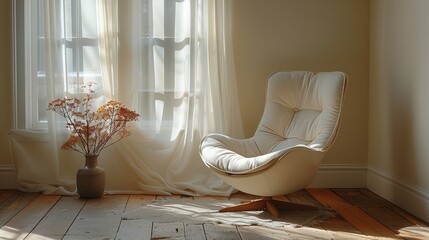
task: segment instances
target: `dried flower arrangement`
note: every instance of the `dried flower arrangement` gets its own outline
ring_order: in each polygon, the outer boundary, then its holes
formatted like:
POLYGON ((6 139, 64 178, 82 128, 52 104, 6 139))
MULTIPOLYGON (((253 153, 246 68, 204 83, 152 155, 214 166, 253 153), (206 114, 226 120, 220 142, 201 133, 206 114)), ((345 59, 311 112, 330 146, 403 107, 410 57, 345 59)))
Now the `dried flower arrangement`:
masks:
POLYGON ((62 145, 61 149, 77 151, 87 156, 98 156, 102 150, 110 146, 130 134, 127 123, 138 120, 139 114, 134 111, 129 109, 119 101, 111 100, 98 108, 95 112, 91 110, 92 107, 90 103, 94 92, 91 88, 93 83, 89 83, 82 88, 88 88, 88 92, 82 101, 76 98, 69 98, 57 99, 50 102, 47 109, 55 112, 62 116, 66 121, 66 126, 71 132, 68 140, 62 145))

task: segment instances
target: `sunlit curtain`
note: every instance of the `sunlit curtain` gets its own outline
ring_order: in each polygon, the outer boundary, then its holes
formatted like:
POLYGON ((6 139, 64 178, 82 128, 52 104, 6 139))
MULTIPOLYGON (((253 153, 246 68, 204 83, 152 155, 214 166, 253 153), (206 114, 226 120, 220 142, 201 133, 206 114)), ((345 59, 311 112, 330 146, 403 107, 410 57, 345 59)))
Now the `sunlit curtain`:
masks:
POLYGON ((97 13, 98 39, 100 60, 100 64, 102 73, 103 92, 107 99, 112 99, 117 98, 118 93, 117 89, 118 85, 118 39, 118 0, 97 0, 97 13))
POLYGON ((137 173, 138 180, 144 190, 159 193, 209 194, 228 195, 233 189, 221 181, 210 172, 200 159, 198 148, 202 136, 211 132, 222 132, 238 137, 243 136, 236 92, 234 67, 230 34, 230 16, 225 1, 185 0, 181 1, 167 0, 163 1, 159 0, 155 1, 132 1, 132 25, 130 33, 132 53, 129 63, 122 67, 123 71, 132 72, 132 105, 141 115, 141 120, 138 125, 139 133, 134 134, 123 142, 120 149, 123 156, 137 173))
POLYGON ((18 185, 19 189, 25 191, 41 191, 48 194, 75 194, 75 181, 76 169, 82 165, 81 156, 74 152, 59 150, 62 144, 68 136, 64 121, 52 112, 46 112, 47 102, 56 98, 71 97, 82 98, 87 93, 80 87, 89 81, 97 83, 96 92, 94 96, 94 107, 104 102, 106 98, 103 89, 100 66, 99 45, 96 22, 80 21, 97 12, 95 1, 79 1, 57 0, 24 1, 25 23, 26 62, 25 83, 21 82, 16 86, 25 88, 25 96, 16 96, 25 98, 25 128, 14 129, 10 133, 12 157, 16 165, 18 185), (46 119, 40 116, 46 115, 46 119))
MULTIPOLYGON (((95 106, 111 98, 116 98, 140 113, 140 121, 132 125, 132 134, 101 153, 99 163, 106 170, 106 192, 111 193, 135 193, 205 195, 228 195, 235 190, 212 174, 200 159, 198 148, 201 138, 210 132, 220 132, 236 137, 242 137, 242 129, 236 89, 231 34, 231 0, 128 0, 120 2, 116 0, 98 0, 96 5, 97 27, 97 49, 92 60, 100 63, 101 78, 96 90, 95 106), (128 25, 122 28, 121 21, 126 21, 128 25)), ((44 142, 40 144, 34 131, 18 130, 11 132, 13 157, 17 165, 19 188, 30 191, 42 191, 46 193, 75 194, 74 176, 76 171, 83 163, 83 155, 58 149, 67 136, 62 121, 52 113, 48 120, 48 136, 43 132, 44 142), (42 145, 46 151, 38 152, 42 145), (27 144, 29 138, 33 139, 31 144, 27 144)), ((62 10, 54 5, 70 1, 45 1, 45 6, 54 17, 46 15, 44 25, 46 29, 56 29, 52 33, 46 32, 44 37, 53 39, 45 44, 46 64, 53 67, 46 69, 48 98, 52 99, 66 95, 78 97, 85 93, 78 88, 87 78, 71 75, 67 70, 68 53, 58 45, 65 37, 59 37, 59 32, 68 32, 57 25, 66 26, 58 14, 62 10), (72 87, 71 80, 73 76, 77 79, 72 87)))

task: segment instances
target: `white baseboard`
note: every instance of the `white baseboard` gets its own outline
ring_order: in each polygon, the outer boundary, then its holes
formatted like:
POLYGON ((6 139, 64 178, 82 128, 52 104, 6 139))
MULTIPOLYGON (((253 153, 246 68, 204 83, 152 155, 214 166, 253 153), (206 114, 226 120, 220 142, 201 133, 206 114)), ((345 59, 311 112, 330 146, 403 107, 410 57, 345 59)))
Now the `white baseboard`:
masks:
POLYGON ((367 168, 366 164, 358 164, 360 165, 352 164, 321 164, 318 172, 313 182, 309 187, 318 188, 366 188, 367 184, 367 168))
POLYGON ((429 222, 429 211, 426 210, 429 209, 429 192, 425 189, 403 182, 392 177, 378 170, 372 168, 368 168, 368 173, 367 188, 377 194, 412 214, 418 217, 427 222, 429 222))
MULTIPOLYGON (((366 174, 367 170, 366 165, 350 165, 328 164, 321 164, 318 172, 313 182, 309 187, 318 188, 366 188, 367 186, 366 182, 367 178, 366 174)), ((16 174, 15 169, 13 165, 0 165, 0 189, 17 189, 16 174)))
POLYGON ((15 169, 13 165, 0 165, 0 189, 17 189, 16 173, 15 169))

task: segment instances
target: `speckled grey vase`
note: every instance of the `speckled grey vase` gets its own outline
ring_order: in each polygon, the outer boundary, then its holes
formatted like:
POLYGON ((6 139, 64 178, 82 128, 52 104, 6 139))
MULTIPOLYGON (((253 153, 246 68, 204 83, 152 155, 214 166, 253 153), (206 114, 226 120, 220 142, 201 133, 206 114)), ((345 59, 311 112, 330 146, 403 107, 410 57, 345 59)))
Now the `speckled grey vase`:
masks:
POLYGON ((83 198, 99 198, 103 196, 105 185, 105 170, 97 165, 98 155, 92 155, 90 156, 85 156, 85 166, 79 169, 78 169, 76 177, 77 190, 80 197, 83 198))

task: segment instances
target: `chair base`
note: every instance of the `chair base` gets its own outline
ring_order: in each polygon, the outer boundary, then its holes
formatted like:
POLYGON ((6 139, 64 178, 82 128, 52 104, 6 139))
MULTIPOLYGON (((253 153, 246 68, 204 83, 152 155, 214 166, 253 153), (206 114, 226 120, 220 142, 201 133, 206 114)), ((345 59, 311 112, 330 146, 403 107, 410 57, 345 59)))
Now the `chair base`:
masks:
POLYGON ((317 210, 318 207, 310 205, 301 204, 285 201, 275 200, 270 197, 266 198, 257 199, 237 205, 220 209, 219 212, 230 212, 247 211, 251 211, 266 210, 274 216, 278 218, 281 216, 279 210, 317 210))

